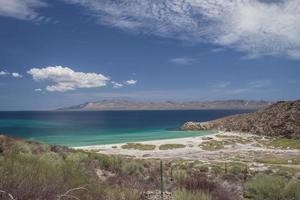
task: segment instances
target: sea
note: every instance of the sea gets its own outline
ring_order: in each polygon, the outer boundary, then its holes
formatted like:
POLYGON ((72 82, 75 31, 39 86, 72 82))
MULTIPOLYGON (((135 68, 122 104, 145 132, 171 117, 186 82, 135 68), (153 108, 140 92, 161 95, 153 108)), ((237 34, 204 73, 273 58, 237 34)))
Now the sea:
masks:
POLYGON ((0 134, 19 137, 24 139, 44 142, 50 144, 63 145, 72 147, 96 145, 120 143, 179 138, 208 135, 213 134, 213 131, 179 131, 181 125, 188 121, 197 121, 202 122, 211 120, 230 115, 251 112, 254 110, 170 110, 168 111, 83 111, 85 112, 70 111, 66 112, 62 111, 18 111, 0 112, 0 134))

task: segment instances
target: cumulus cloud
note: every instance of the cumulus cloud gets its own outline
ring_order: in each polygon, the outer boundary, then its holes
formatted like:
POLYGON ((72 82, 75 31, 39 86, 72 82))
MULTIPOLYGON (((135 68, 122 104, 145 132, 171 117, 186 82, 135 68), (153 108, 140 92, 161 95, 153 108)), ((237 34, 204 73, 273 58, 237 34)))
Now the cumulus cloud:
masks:
POLYGON ((112 81, 111 83, 113 84, 113 88, 118 89, 123 87, 124 85, 121 83, 117 83, 119 82, 112 81))
POLYGON ((10 75, 15 78, 22 78, 22 75, 16 72, 11 73, 7 71, 0 71, 0 76, 6 76, 10 75))
POLYGON ((179 57, 177 58, 173 58, 169 60, 171 62, 177 64, 184 65, 188 65, 193 63, 194 61, 195 63, 195 59, 193 58, 183 57, 179 57))
POLYGON ((43 7, 47 6, 47 4, 42 0, 0 0, 0 16, 11 17, 18 19, 25 20, 29 20, 40 21, 46 19, 44 20, 48 20, 50 19, 39 15, 36 10, 43 7))
POLYGON ((55 91, 62 92, 73 90, 80 88, 93 88, 106 86, 107 83, 110 79, 102 74, 92 73, 74 72, 71 68, 59 66, 50 66, 43 68, 34 68, 30 69, 27 73, 31 75, 35 81, 50 81, 54 84, 46 86, 46 90, 51 92, 55 91))
POLYGON ((137 82, 137 80, 128 80, 124 82, 126 83, 124 84, 129 85, 135 85, 137 82))
POLYGON ((227 48, 231 48, 241 52, 245 52, 248 58, 256 58, 260 56, 285 56, 294 59, 300 59, 300 4, 299 0, 235 0, 230 1, 226 0, 140 0, 124 0, 120 1, 102 0, 65 0, 66 2, 79 4, 89 9, 94 16, 96 16, 100 23, 140 33, 150 34, 159 36, 184 40, 195 43, 207 42, 227 48))
POLYGON ((17 78, 23 78, 21 77, 23 76, 18 73, 14 72, 10 75, 12 75, 12 77, 17 78))
POLYGON ((10 75, 9 74, 9 72, 5 71, 0 71, 0 76, 10 75))
POLYGON ((33 91, 39 92, 42 92, 42 89, 38 88, 33 91))

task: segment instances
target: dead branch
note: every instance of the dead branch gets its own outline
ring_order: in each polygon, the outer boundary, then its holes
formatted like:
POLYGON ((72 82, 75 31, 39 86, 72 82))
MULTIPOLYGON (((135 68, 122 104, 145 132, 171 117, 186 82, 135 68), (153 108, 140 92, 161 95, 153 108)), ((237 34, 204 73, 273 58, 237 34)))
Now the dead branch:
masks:
POLYGON ((0 190, 0 193, 3 193, 7 195, 7 197, 8 195, 11 200, 15 200, 15 199, 12 194, 3 190, 0 190))
POLYGON ((88 191, 86 188, 82 187, 78 187, 76 188, 72 188, 67 191, 63 194, 62 195, 58 195, 58 200, 60 200, 64 197, 72 198, 73 199, 80 200, 79 198, 71 194, 69 193, 71 193, 78 190, 84 190, 88 191))

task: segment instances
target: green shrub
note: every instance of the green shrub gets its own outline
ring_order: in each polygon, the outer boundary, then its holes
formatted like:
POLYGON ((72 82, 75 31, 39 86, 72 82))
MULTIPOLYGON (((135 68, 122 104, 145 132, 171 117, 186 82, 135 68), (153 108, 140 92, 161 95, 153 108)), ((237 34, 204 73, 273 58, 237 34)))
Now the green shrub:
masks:
POLYGON ((106 188, 105 191, 105 195, 104 193, 105 198, 103 199, 108 200, 140 200, 141 198, 140 192, 134 189, 131 189, 119 187, 114 187, 116 188, 106 188))
POLYGON ((225 148, 224 143, 225 142, 221 141, 212 140, 210 141, 206 141, 201 143, 201 144, 198 146, 204 150, 210 150, 208 151, 219 150, 225 148))
POLYGON ((159 146, 159 150, 166 150, 173 149, 182 148, 186 147, 186 145, 180 144, 164 144, 159 146))
POLYGON ((22 142, 16 142, 13 146, 11 150, 11 153, 14 154, 21 154, 19 153, 27 154, 31 154, 31 150, 30 145, 22 142))
POLYGON ((156 147, 156 145, 145 144, 137 143, 127 143, 127 144, 120 146, 124 149, 129 149, 140 150, 144 151, 149 150, 154 150, 156 147))
POLYGON ((247 165, 246 164, 238 163, 228 163, 228 170, 229 174, 237 175, 246 173, 247 167, 247 165))
POLYGON ((180 183, 184 181, 188 176, 186 170, 173 170, 172 172, 172 176, 174 180, 176 183, 180 183))
POLYGON ((286 185, 284 190, 283 193, 284 198, 290 200, 299 200, 300 198, 300 183, 296 181, 292 181, 294 180, 291 181, 286 185))
POLYGON ((211 195, 205 192, 201 191, 200 190, 196 191, 193 192, 182 189, 183 190, 178 190, 174 192, 174 200, 212 200, 212 199, 211 195))
POLYGON ((141 162, 133 160, 131 161, 125 162, 122 167, 121 170, 122 174, 129 175, 134 175, 140 177, 142 176, 144 171, 144 167, 141 162))
POLYGON ((289 181, 288 180, 284 178, 279 176, 263 175, 259 174, 247 183, 245 187, 245 192, 244 196, 250 199, 257 200, 294 200, 299 199, 300 192, 299 191, 300 187, 299 182, 289 181))
POLYGON ((273 146, 277 148, 286 149, 296 149, 300 150, 300 139, 295 139, 281 138, 277 138, 273 140, 272 140, 269 145, 273 146))

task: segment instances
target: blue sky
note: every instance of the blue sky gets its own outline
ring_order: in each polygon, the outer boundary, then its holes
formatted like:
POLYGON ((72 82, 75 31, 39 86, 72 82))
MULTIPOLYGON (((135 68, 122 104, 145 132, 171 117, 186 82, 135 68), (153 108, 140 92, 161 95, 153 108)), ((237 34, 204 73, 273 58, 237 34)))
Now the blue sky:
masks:
POLYGON ((104 99, 130 99, 138 101, 161 101, 170 100, 175 101, 239 99, 270 100, 281 100, 296 99, 300 97, 300 23, 300 6, 297 0, 278 1, 256 0, 237 0, 232 2, 223 0, 168 0, 164 1, 156 0, 41 0, 0 0, 0 110, 25 110, 48 109, 104 99))

